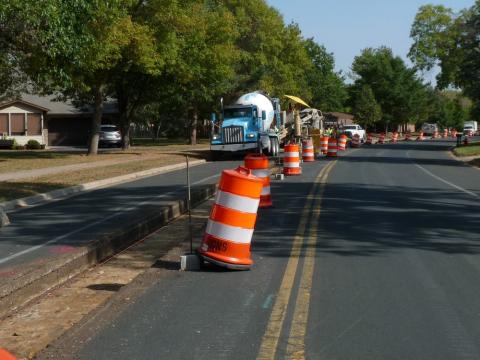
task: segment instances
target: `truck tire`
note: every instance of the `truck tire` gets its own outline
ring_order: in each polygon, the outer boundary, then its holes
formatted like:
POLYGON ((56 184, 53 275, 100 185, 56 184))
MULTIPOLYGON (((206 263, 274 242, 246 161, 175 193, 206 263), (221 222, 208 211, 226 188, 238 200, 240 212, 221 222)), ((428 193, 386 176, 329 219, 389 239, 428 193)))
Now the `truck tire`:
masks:
POLYGON ((278 138, 274 137, 271 137, 270 140, 271 144, 271 148, 270 155, 274 157, 277 157, 279 152, 279 143, 278 138))

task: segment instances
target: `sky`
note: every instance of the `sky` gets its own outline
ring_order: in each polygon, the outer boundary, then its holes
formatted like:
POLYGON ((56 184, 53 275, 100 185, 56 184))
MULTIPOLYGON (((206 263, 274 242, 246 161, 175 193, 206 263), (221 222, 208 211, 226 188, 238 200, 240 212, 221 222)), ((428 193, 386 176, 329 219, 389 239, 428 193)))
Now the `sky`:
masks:
MULTIPOLYGON (((286 23, 295 22, 299 25, 305 38, 313 37, 317 43, 324 45, 328 51, 334 53, 337 69, 348 75, 354 57, 360 54, 361 50, 368 47, 378 47, 384 45, 392 48, 394 53, 407 60, 407 56, 411 43, 409 35, 414 18, 420 6, 430 3, 447 6, 456 11, 473 5, 475 0, 317 0, 266 0, 270 5, 278 9, 284 17, 286 23)), ((426 81, 434 82, 435 72, 424 75, 426 81)))

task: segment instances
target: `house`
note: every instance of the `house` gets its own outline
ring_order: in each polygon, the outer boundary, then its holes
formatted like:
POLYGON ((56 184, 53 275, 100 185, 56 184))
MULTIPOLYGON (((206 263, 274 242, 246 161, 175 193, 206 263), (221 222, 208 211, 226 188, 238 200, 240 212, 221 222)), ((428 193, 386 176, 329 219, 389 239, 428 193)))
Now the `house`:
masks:
POLYGON ((325 118, 324 123, 326 127, 341 127, 341 126, 354 124, 354 115, 346 113, 336 112, 329 112, 323 114, 325 118))
MULTIPOLYGON (((17 99, 0 103, 0 134, 4 138, 14 138, 19 145, 25 144, 32 138, 40 143, 50 146, 87 146, 93 115, 92 107, 77 107, 70 101, 56 101, 54 96, 43 96, 23 94, 17 99)), ((118 124, 118 110, 116 101, 110 100, 104 104, 102 123, 118 124)))

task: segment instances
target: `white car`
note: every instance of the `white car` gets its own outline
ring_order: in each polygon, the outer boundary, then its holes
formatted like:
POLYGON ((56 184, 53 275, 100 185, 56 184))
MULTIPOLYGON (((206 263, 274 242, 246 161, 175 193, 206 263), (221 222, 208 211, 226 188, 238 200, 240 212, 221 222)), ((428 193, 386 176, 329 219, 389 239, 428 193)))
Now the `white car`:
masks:
POLYGON ((340 129, 341 133, 343 133, 349 137, 349 138, 353 138, 354 135, 357 134, 359 135, 361 141, 364 142, 366 139, 366 133, 364 129, 359 125, 355 124, 351 125, 345 125, 340 129))

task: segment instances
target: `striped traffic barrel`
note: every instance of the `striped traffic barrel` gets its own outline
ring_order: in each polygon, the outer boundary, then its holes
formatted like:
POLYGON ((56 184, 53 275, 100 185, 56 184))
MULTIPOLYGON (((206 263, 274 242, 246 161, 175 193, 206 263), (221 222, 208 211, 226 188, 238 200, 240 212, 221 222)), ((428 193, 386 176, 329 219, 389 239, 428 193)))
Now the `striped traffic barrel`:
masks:
POLYGON ((334 137, 330 137, 329 140, 327 153, 327 157, 336 157, 337 155, 337 146, 338 148, 337 139, 334 137))
POLYGON ((443 136, 443 138, 447 138, 448 136, 448 130, 446 127, 443 132, 442 138, 443 136))
POLYGON ((302 173, 300 165, 299 146, 296 144, 288 144, 284 146, 283 163, 283 171, 284 175, 299 175, 302 173))
POLYGON ((358 134, 354 134, 352 138, 351 145, 352 148, 356 148, 360 147, 360 136, 358 134))
POLYGON ((382 132, 379 136, 378 144, 384 144, 385 142, 385 134, 383 133, 382 132))
POLYGON ((399 132, 394 132, 392 136, 392 141, 393 143, 397 143, 399 134, 397 133, 399 132))
POLYGON ((347 136, 345 134, 341 134, 338 140, 337 150, 340 151, 345 151, 347 142, 347 136))
POLYGON ((371 133, 370 132, 367 136, 367 138, 365 144, 370 145, 374 144, 373 143, 373 137, 371 133))
POLYGON ((452 138, 456 138, 457 132, 456 128, 455 130, 454 128, 452 131, 451 129, 451 134, 452 138))
POLYGON ((420 132, 418 138, 417 136, 417 140, 422 141, 424 140, 424 136, 423 132, 420 132))
POLYGON ((260 202, 259 207, 262 208, 271 207, 272 203, 270 183, 270 175, 269 162, 268 157, 262 154, 248 154, 244 160, 244 164, 246 168, 250 169, 253 175, 261 179, 263 184, 262 191, 260 197, 260 202))
POLYGON ((311 138, 302 141, 302 158, 304 162, 311 162, 315 161, 314 150, 313 142, 311 138))
POLYGON ((326 154, 328 149, 328 145, 329 137, 327 136, 323 136, 321 139, 321 150, 323 154, 326 154))
POLYGON ((250 252, 250 245, 255 225, 260 198, 263 186, 263 181, 252 174, 250 170, 244 167, 239 167, 234 170, 226 170, 222 172, 215 201, 208 220, 203 240, 198 252, 206 261, 228 268, 242 270, 250 268, 253 263, 250 252))
POLYGON ((405 135, 405 141, 410 141, 411 137, 411 133, 409 132, 408 131, 405 135))

